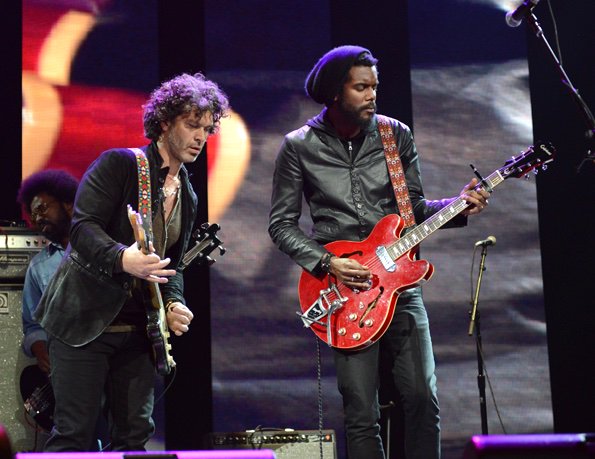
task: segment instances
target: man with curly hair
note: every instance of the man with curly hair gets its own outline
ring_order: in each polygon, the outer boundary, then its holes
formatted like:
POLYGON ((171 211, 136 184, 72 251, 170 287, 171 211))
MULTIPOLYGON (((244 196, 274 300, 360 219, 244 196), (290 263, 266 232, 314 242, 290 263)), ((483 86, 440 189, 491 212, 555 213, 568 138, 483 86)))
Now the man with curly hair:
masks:
POLYGON ((73 205, 78 184, 77 180, 65 171, 57 170, 45 170, 31 175, 22 182, 17 199, 30 219, 32 225, 51 242, 33 257, 27 269, 23 290, 23 305, 22 316, 24 337, 22 346, 25 354, 36 359, 38 367, 45 373, 49 373, 50 363, 47 348, 47 335, 45 331, 33 317, 34 312, 45 289, 63 257, 66 248, 68 244, 73 205))
POLYGON ((142 148, 149 165, 153 237, 152 253, 145 254, 138 247, 128 218, 127 205, 139 209, 139 173, 136 150, 123 148, 108 150, 92 163, 82 178, 75 201, 69 246, 64 260, 44 293, 37 312, 41 324, 50 335, 49 351, 52 368, 51 376, 56 402, 53 431, 45 447, 45 451, 86 451, 93 440, 94 422, 100 410, 102 393, 105 385, 110 424, 110 449, 117 451, 143 450, 155 430, 152 419, 153 401, 154 365, 150 341, 146 333, 146 309, 151 306, 148 283, 157 283, 167 310, 166 317, 169 329, 177 335, 187 332, 193 315, 184 300, 182 273, 177 269, 188 245, 197 211, 197 198, 191 186, 184 164, 195 161, 211 133, 215 132, 229 108, 227 96, 214 83, 198 73, 194 75, 183 74, 165 82, 152 93, 144 108, 144 130, 151 143, 142 148))

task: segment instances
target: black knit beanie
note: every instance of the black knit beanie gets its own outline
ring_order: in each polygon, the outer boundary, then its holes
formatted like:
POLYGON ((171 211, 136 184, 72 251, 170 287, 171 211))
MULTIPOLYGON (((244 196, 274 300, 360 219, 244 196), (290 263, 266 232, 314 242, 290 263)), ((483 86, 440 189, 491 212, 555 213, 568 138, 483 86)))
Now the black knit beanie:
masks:
POLYGON ((310 72, 306 80, 305 85, 306 93, 317 103, 329 105, 340 90, 340 86, 348 72, 359 57, 364 54, 368 54, 371 59, 375 61, 371 53, 368 49, 359 46, 345 45, 333 49, 322 56, 310 72))

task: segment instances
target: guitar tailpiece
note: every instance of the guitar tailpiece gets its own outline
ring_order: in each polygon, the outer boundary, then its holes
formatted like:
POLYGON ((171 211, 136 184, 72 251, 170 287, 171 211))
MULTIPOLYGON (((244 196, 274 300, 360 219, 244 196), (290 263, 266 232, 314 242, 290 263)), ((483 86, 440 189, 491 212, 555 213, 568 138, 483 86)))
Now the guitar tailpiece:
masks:
POLYGON ((327 324, 322 322, 319 320, 310 318, 305 315, 305 313, 301 313, 297 311, 296 310, 296 315, 297 315, 301 318, 304 323, 304 327, 307 328, 311 327, 312 324, 316 324, 325 327, 327 326, 327 324))

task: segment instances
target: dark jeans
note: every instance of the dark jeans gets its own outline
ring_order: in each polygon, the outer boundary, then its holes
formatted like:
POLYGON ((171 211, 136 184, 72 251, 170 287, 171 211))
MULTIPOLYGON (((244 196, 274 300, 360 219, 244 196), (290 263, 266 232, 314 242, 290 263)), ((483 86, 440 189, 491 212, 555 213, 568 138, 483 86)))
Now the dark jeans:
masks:
POLYGON ((92 451, 97 421, 101 408, 104 394, 109 414, 111 443, 109 449, 117 451, 144 450, 144 446, 154 433, 154 424, 152 420, 154 380, 155 372, 151 357, 150 344, 144 332, 125 332, 121 333, 104 333, 89 344, 79 347, 68 346, 57 339, 50 339, 49 348, 51 363, 51 379, 56 402, 54 417, 54 428, 45 446, 44 451, 92 451))
POLYGON ((378 372, 379 346, 387 347, 393 361, 392 372, 395 384, 400 393, 405 417, 405 450, 407 459, 436 459, 440 457, 440 445, 439 409, 436 391, 435 367, 428 320, 420 289, 404 292, 399 299, 392 323, 380 341, 361 351, 345 351, 335 350, 334 355, 339 389, 343 397, 345 421, 349 459, 381 459, 385 457, 380 436, 378 395, 379 377, 378 372))

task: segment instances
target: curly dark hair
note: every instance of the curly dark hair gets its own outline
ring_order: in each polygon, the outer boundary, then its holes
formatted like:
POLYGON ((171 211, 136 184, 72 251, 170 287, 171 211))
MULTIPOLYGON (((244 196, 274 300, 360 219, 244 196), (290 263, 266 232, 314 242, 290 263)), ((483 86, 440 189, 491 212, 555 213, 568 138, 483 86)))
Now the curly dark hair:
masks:
POLYGON ((191 112, 193 108, 197 108, 200 116, 206 112, 211 112, 213 116, 214 126, 217 130, 221 118, 227 116, 229 108, 229 102, 227 96, 214 82, 207 79, 200 72, 193 75, 187 74, 181 74, 163 83, 160 87, 153 91, 147 103, 143 106, 144 110, 143 118, 145 135, 148 139, 157 140, 162 133, 161 122, 172 122, 179 115, 191 112))
POLYGON ((56 170, 48 169, 32 174, 22 182, 17 197, 17 202, 23 206, 28 215, 31 213, 31 203, 35 196, 40 193, 45 192, 52 196, 62 203, 73 203, 78 186, 78 180, 68 173, 62 170, 56 170))

